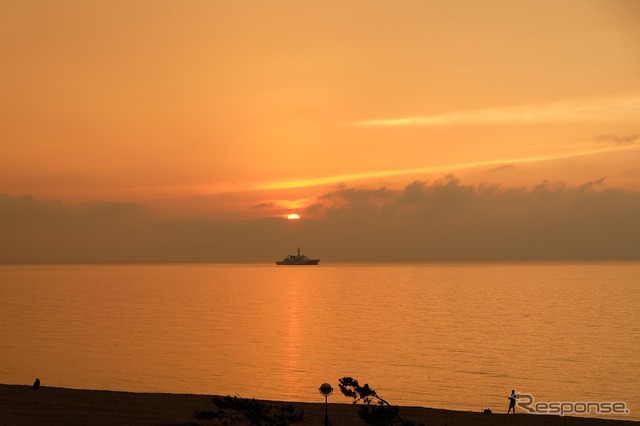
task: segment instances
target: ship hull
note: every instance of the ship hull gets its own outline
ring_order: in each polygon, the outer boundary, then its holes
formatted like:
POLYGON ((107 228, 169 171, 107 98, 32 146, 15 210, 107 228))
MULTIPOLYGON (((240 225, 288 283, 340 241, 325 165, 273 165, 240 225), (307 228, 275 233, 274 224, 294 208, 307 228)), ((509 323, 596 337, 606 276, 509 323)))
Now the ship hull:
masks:
POLYGON ((321 259, 309 259, 304 261, 298 262, 292 261, 294 262, 288 261, 276 261, 276 265, 284 265, 295 266, 314 265, 318 265, 320 260, 321 259))

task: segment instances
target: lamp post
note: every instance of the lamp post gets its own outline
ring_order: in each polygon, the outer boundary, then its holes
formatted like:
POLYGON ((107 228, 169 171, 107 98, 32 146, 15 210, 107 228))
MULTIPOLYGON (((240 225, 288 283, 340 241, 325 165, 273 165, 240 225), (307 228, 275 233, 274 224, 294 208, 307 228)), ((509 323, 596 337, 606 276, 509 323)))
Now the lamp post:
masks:
POLYGON ((320 386, 319 391, 325 398, 325 426, 329 426, 328 409, 328 397, 332 394, 333 390, 332 386, 328 383, 324 383, 320 386))

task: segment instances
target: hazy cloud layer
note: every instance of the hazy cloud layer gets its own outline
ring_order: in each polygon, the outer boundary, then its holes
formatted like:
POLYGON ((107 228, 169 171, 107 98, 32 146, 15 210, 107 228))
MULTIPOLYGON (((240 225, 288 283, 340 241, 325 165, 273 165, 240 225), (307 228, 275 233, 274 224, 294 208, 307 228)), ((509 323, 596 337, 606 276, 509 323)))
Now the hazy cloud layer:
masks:
POLYGON ((540 258, 545 259, 580 258, 640 258, 640 193, 614 189, 601 189, 600 181, 572 187, 560 184, 543 183, 531 188, 506 189, 491 185, 467 186, 451 177, 431 183, 414 182, 399 190, 342 187, 324 195, 306 212, 307 219, 292 221, 272 218, 246 221, 194 219, 163 219, 147 209, 131 204, 98 204, 74 206, 22 197, 0 196, 0 232, 3 236, 0 257, 1 262, 110 261, 274 261, 301 246, 307 254, 327 260, 391 260, 540 258))

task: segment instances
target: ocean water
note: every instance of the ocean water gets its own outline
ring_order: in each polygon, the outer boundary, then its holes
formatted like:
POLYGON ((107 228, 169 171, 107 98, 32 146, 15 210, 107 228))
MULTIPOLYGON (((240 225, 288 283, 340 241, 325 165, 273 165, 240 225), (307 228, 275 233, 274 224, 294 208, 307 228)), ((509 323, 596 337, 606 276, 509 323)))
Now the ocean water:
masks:
MULTIPOLYGON (((622 418, 640 420, 640 262, 546 263, 507 263, 359 264, 323 264, 312 267, 291 267, 260 264, 77 265, 0 265, 0 383, 29 384, 38 376, 44 386, 153 392, 224 394, 279 400, 323 401, 317 389, 325 381, 337 388, 338 379, 348 375, 369 384, 391 403, 476 411, 488 407, 499 412, 507 410, 507 393, 512 389, 533 395, 537 401, 624 401, 632 412, 622 418)), ((330 397, 329 402, 350 402, 337 391, 330 397)))

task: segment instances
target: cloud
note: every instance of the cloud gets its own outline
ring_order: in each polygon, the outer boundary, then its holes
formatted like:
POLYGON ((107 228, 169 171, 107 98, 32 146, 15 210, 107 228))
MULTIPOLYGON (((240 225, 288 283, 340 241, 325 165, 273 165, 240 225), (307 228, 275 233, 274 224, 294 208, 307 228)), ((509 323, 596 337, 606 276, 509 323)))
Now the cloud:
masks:
POLYGON ((490 258, 536 258, 540 259, 583 258, 640 257, 640 229, 636 225, 640 212, 640 193, 613 189, 600 189, 603 179, 573 187, 561 184, 542 183, 534 187, 505 189, 495 185, 464 185, 452 177, 430 183, 417 181, 400 190, 342 189, 322 197, 312 211, 326 219, 326 238, 339 248, 341 256, 346 256, 349 251, 354 258, 394 259, 417 260, 423 259, 490 258))
POLYGON ((632 119, 637 119, 640 115, 640 96, 627 98, 577 102, 562 102, 545 105, 527 105, 466 111, 458 111, 444 114, 383 119, 375 119, 352 123, 357 126, 391 127, 404 126, 433 126, 466 125, 517 124, 542 123, 570 123, 590 121, 612 121, 632 119))
POLYGON ((634 167, 625 171, 622 175, 622 177, 627 178, 631 178, 635 179, 636 178, 640 178, 640 168, 638 168, 634 167))
POLYGON ((605 135, 600 135, 596 137, 596 141, 612 142, 619 145, 628 145, 636 143, 640 137, 640 135, 636 134, 622 135, 610 134, 605 135))
POLYGON ((516 166, 509 164, 501 164, 503 165, 498 165, 488 170, 488 172, 500 172, 505 171, 512 170, 516 168, 516 166))
POLYGON ((262 202, 255 204, 255 206, 258 209, 271 209, 276 206, 276 203, 272 202, 262 202))

